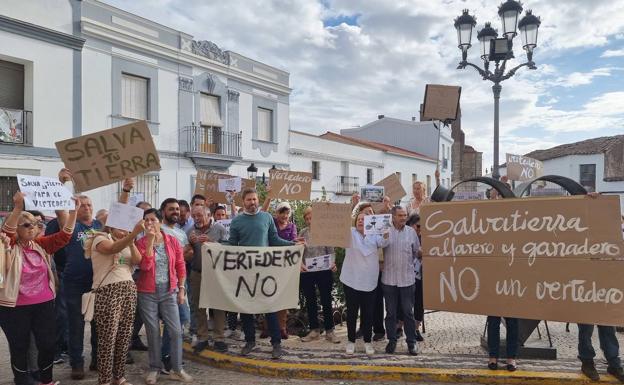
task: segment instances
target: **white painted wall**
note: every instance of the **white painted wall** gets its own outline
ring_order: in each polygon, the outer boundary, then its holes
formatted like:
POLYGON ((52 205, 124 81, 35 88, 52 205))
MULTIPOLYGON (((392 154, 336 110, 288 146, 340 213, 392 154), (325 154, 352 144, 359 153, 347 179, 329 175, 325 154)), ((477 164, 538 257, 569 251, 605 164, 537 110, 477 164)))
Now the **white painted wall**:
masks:
POLYGON ((83 121, 82 130, 83 134, 88 134, 112 127, 111 112, 112 114, 112 67, 112 59, 110 55, 102 52, 91 49, 85 46, 82 52, 82 123, 83 121))
POLYGON ((73 54, 71 49, 54 45, 7 32, 0 31, 0 59, 25 65, 25 109, 33 111, 33 128, 35 133, 33 137, 33 144, 37 147, 54 148, 54 142, 71 136, 73 123, 73 101, 72 97, 73 77, 73 54))
POLYGON ((55 30, 63 33, 72 34, 72 8, 69 0, 2 0, 0 3, 0 14, 9 17, 55 30))

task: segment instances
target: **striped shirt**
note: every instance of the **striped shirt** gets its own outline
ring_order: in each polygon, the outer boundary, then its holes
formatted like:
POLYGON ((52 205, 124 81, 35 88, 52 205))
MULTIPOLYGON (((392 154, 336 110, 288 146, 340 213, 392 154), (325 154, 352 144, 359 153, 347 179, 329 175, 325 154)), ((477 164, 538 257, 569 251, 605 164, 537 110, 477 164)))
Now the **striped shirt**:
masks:
POLYGON ((384 249, 384 267, 382 275, 382 283, 389 286, 406 287, 414 284, 416 277, 415 269, 420 245, 417 235, 414 229, 409 226, 405 226, 400 230, 393 226, 390 230, 389 239, 389 244, 384 249))

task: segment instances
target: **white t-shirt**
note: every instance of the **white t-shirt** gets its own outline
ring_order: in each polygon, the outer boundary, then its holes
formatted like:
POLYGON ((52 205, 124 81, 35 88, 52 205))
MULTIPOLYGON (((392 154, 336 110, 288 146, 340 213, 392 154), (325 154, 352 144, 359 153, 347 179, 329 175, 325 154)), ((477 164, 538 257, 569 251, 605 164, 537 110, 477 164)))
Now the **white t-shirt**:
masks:
POLYGON ((356 290, 368 292, 373 290, 377 287, 379 272, 379 258, 378 249, 387 246, 388 240, 379 235, 370 235, 364 236, 358 232, 355 228, 352 228, 352 238, 351 247, 347 248, 340 276, 340 281, 344 284, 356 290))

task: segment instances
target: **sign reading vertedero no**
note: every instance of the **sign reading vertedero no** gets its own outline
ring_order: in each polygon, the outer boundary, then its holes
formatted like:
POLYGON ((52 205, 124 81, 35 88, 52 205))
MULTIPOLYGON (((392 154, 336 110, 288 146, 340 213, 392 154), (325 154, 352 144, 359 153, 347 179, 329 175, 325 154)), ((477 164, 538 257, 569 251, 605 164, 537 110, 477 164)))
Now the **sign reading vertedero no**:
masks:
POLYGON ((624 325, 624 244, 621 231, 619 199, 615 196, 602 196, 595 198, 584 196, 435 203, 422 206, 421 211, 425 305, 427 309, 521 318, 607 325, 624 325))
POLYGON ((270 197, 274 199, 301 200, 310 201, 312 178, 312 174, 307 172, 300 172, 281 170, 272 170, 270 173, 270 187, 271 185, 270 197))
POLYGON ((543 175, 543 164, 541 161, 531 158, 519 155, 510 154, 506 154, 506 174, 509 180, 520 181, 527 181, 543 175))
POLYGON ((202 248, 202 275, 200 301, 200 307, 218 309, 233 312, 252 314, 268 313, 298 307, 299 280, 304 246, 273 247, 233 246, 226 246, 215 243, 206 243, 202 248))

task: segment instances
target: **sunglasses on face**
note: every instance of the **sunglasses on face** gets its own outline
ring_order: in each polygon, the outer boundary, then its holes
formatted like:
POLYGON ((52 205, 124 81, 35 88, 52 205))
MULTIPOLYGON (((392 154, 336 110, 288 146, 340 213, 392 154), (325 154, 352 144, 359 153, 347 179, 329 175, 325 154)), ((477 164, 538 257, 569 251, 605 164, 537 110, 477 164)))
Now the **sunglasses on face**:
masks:
POLYGON ((27 223, 20 224, 19 226, 24 228, 26 229, 30 229, 36 226, 37 225, 29 222, 25 222, 27 223))

